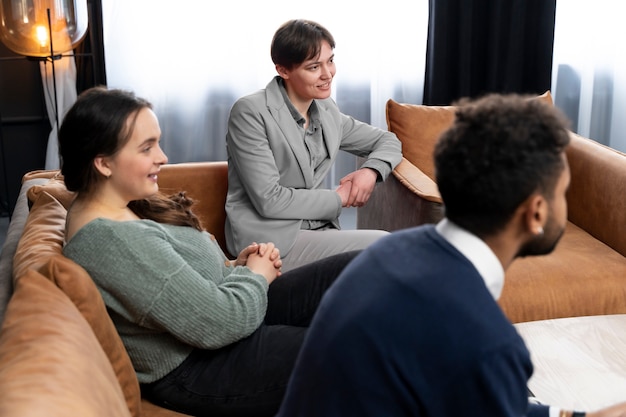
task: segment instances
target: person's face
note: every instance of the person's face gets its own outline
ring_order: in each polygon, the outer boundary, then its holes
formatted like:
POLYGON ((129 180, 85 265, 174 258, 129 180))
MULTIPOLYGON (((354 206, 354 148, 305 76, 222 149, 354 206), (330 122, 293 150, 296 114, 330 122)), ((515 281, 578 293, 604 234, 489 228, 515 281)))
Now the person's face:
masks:
POLYGON ((548 202, 549 206, 548 217, 544 226, 544 233, 529 242, 521 248, 518 256, 523 256, 544 255, 552 252, 563 234, 567 221, 567 205, 566 194, 570 181, 570 172, 566 157, 563 153, 563 159, 565 164, 555 188, 553 198, 548 202))
MULTIPOLYGON (((122 198, 128 201, 142 199, 155 194, 158 190, 157 178, 161 165, 167 163, 167 157, 159 146, 161 132, 157 117, 151 109, 143 108, 137 115, 131 137, 121 150, 109 159, 110 178, 106 181, 110 181, 122 198)), ((132 128, 133 115, 127 121, 127 127, 132 128)))
POLYGON ((322 99, 329 98, 331 94, 331 84, 336 71, 334 60, 334 52, 327 40, 322 42, 319 56, 313 58, 305 61, 289 70, 282 68, 278 68, 278 72, 285 81, 287 90, 290 98, 294 101, 306 102, 315 99, 322 99))

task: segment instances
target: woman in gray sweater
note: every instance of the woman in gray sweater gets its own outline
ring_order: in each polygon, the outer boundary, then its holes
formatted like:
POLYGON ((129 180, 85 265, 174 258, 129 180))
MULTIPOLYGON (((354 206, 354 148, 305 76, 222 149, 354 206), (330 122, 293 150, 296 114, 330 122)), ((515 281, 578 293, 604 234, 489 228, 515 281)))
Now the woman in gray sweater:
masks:
POLYGON ((59 133, 62 170, 67 188, 78 194, 67 215, 65 255, 86 269, 97 285, 133 363, 144 395, 158 404, 187 414, 221 416, 271 416, 277 411, 308 325, 324 292, 356 253, 350 252, 324 259, 281 275, 281 256, 273 243, 252 243, 241 251, 235 260, 228 260, 212 235, 203 229, 190 209, 192 203, 184 194, 168 197, 159 194, 157 181, 160 168, 168 159, 159 146, 160 128, 150 104, 128 92, 97 87, 83 93, 66 115, 59 133))

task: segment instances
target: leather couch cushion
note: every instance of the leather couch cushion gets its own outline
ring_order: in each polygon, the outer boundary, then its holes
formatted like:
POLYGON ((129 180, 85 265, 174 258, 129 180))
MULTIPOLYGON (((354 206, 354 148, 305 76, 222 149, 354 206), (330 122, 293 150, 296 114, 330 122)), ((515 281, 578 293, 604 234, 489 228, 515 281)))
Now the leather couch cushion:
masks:
POLYGON ((29 269, 39 269, 52 255, 61 254, 64 240, 65 219, 67 212, 60 202, 44 191, 39 193, 33 204, 25 224, 23 232, 17 247, 13 262, 13 274, 14 280, 18 279, 29 269))
POLYGON ((50 257, 39 271, 47 278, 56 284, 69 298, 87 321, 109 360, 124 394, 128 408, 135 417, 141 415, 141 403, 139 384, 133 367, 129 357, 111 319, 107 312, 103 301, 95 284, 87 272, 82 267, 61 254, 50 257))
POLYGON ((553 253, 547 255, 516 259, 506 271, 505 283, 499 303, 508 318, 513 322, 522 322, 562 317, 626 313, 626 258, 569 221, 564 234, 553 253))
POLYGON ((15 254, 13 268, 15 281, 19 281, 28 270, 39 270, 69 296, 88 322, 109 359, 124 393, 129 409, 133 416, 140 416, 140 390, 134 369, 120 338, 107 312, 101 297, 91 278, 83 268, 62 255, 64 236, 65 222, 67 211, 63 205, 48 192, 52 192, 65 199, 66 203, 71 203, 64 184, 56 179, 44 185, 31 187, 27 195, 33 203, 15 254))
MULTIPOLYGON (((402 152, 404 157, 434 181, 435 180, 433 156, 435 145, 441 135, 454 121, 455 106, 433 106, 398 103, 393 100, 388 100, 386 106, 386 117, 388 130, 394 133, 402 143, 402 152)), ((536 97, 536 99, 544 101, 549 104, 553 103, 550 91, 536 97)))
POLYGON ((566 151, 568 156, 571 174, 571 185, 568 192, 568 219, 626 257, 626 196, 626 158, 624 154, 587 138, 571 133, 571 141, 566 151))
POLYGON ((435 177, 432 157, 435 145, 440 135, 454 122, 454 106, 430 106, 398 103, 388 99, 386 107, 386 114, 388 130, 394 133, 402 143, 402 152, 404 157, 434 181, 435 177))
POLYGON ((190 198, 194 200, 193 211, 198 217, 203 227, 209 232, 215 236, 223 251, 232 259, 236 256, 229 255, 226 249, 224 227, 226 217, 225 204, 228 185, 228 167, 226 161, 214 161, 212 162, 190 162, 166 165, 162 166, 158 181, 160 191, 166 194, 173 194, 184 190, 190 198))
POLYGON ((60 202, 66 210, 68 210, 75 197, 76 193, 68 191, 63 180, 63 176, 59 174, 55 174, 47 183, 31 187, 28 192, 28 197, 29 201, 34 202, 42 192, 46 192, 60 202))
POLYGON ((109 417, 130 416, 124 397, 108 360, 88 324, 67 296, 37 271, 29 270, 16 283, 15 291, 8 305, 0 336, 0 415, 16 417, 25 416, 46 416, 51 417, 82 416, 87 417, 104 416, 109 417))

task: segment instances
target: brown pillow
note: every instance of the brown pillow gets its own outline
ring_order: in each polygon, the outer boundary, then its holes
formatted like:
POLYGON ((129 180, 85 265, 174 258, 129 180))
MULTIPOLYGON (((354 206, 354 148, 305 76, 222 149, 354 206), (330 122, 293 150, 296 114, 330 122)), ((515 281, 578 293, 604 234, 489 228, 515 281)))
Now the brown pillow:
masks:
POLYGON ((433 155, 435 145, 440 136, 454 121, 455 106, 431 106, 399 103, 388 99, 386 107, 386 114, 388 130, 394 133, 402 143, 402 152, 404 157, 433 180, 435 181, 433 155))
POLYGON ((64 241, 65 222, 67 211, 56 199, 46 192, 41 191, 34 202, 26 221, 22 235, 18 243, 14 257, 13 270, 14 280, 18 280, 28 269, 39 269, 52 255, 61 254, 64 241))
MULTIPOLYGON (((433 154, 435 145, 442 133, 451 126, 454 120, 455 106, 433 106, 398 103, 388 99, 386 107, 386 115, 388 130, 394 133, 402 143, 402 152, 404 157, 434 181, 435 180, 433 154)), ((549 104, 553 104, 550 90, 535 98, 544 101, 549 104)))
POLYGON ((107 312, 101 296, 95 284, 87 272, 79 265, 62 255, 54 255, 48 260, 39 271, 47 278, 53 282, 67 295, 90 325, 92 330, 109 360, 116 375, 125 397, 128 408, 133 416, 138 417, 141 413, 141 401, 139 385, 133 366, 120 338, 107 312))
POLYGON ((59 174, 51 178, 47 183, 33 186, 28 190, 27 195, 29 202, 34 203, 38 197, 42 192, 46 192, 60 202, 66 210, 68 210, 75 197, 75 193, 67 190, 62 176, 59 174))
POLYGON ((32 179, 48 179, 57 177, 61 177, 60 170, 34 170, 26 173, 22 178, 22 183, 32 179))
POLYGON ((107 358, 83 317, 66 295, 36 271, 28 270, 16 284, 14 293, 8 305, 0 334, 0 415, 7 416, 45 415, 51 417, 82 416, 130 417, 130 414, 115 375, 107 358))

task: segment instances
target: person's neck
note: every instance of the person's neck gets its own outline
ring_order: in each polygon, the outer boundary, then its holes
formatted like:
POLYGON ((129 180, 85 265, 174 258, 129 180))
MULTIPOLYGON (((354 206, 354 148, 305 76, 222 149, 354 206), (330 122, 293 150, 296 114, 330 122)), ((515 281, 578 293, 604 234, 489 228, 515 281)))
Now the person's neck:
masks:
POLYGON ((285 84, 285 88, 287 92, 287 95, 292 104, 304 118, 308 121, 309 117, 308 115, 309 109, 314 99, 308 99, 304 100, 292 92, 287 84, 285 84))
POLYGON ((516 258, 521 246, 521 241, 515 236, 512 233, 509 229, 505 229, 505 230, 494 235, 482 238, 483 241, 489 246, 500 262, 505 272, 507 269, 516 258))
POLYGON ((129 201, 114 197, 105 195, 100 193, 92 195, 84 196, 79 194, 72 205, 71 210, 75 212, 86 214, 90 217, 102 217, 114 220, 119 220, 121 221, 136 218, 133 212, 128 207, 129 201))
POLYGON ((67 242, 84 226, 93 220, 99 218, 103 218, 116 221, 124 221, 137 220, 138 216, 128 208, 128 202, 125 203, 120 201, 112 202, 116 200, 108 200, 101 195, 93 196, 87 196, 79 194, 73 202, 67 213, 66 219, 65 236, 67 242))

